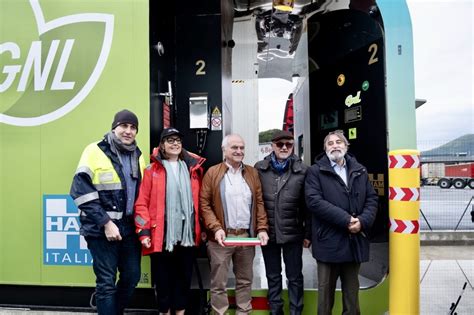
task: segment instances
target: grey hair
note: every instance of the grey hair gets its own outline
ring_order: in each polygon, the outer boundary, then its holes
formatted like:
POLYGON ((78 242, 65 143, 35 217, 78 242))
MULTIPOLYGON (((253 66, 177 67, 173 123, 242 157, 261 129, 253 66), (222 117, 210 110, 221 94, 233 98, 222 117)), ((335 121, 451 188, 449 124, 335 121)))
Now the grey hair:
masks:
POLYGON ((344 134, 344 131, 342 130, 336 130, 328 133, 324 140, 323 147, 324 150, 326 150, 326 143, 328 139, 331 135, 336 135, 339 139, 343 141, 348 148, 350 144, 344 134))
POLYGON ((242 137, 240 135, 236 134, 229 134, 225 136, 222 141, 221 148, 223 149, 228 147, 229 138, 233 137, 237 137, 241 139, 243 141, 244 141, 242 137))

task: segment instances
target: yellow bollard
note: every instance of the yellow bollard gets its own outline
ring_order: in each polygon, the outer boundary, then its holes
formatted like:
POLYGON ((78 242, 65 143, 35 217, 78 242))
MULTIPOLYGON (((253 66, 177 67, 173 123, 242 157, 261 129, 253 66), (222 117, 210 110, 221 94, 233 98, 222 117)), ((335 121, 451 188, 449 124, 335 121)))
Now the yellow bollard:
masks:
POLYGON ((404 315, 419 314, 419 246, 420 242, 419 233, 420 162, 419 157, 420 152, 416 150, 395 150, 389 152, 389 218, 390 222, 389 243, 389 265, 390 270, 389 293, 389 315, 404 315))

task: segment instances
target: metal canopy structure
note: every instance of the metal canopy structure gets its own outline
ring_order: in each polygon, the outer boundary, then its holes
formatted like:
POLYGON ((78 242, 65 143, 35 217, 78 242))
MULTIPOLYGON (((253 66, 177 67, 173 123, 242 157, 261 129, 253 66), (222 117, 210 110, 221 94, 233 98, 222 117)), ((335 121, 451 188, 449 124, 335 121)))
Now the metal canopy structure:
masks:
POLYGON ((380 14, 374 0, 344 0, 340 1, 330 0, 317 1, 305 0, 295 0, 293 10, 289 12, 277 10, 273 8, 273 1, 263 0, 250 1, 240 0, 233 0, 235 17, 242 16, 255 15, 255 27, 257 35, 258 47, 259 78, 281 78, 290 81, 292 76, 296 74, 294 70, 295 56, 295 52, 298 46, 304 26, 303 20, 312 15, 326 13, 330 11, 345 9, 356 9, 367 13, 374 17, 380 14))

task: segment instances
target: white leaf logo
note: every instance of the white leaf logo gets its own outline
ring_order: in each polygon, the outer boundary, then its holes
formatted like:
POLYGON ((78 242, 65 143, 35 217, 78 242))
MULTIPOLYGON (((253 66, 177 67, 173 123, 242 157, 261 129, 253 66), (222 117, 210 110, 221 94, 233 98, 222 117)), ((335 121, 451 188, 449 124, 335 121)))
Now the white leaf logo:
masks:
MULTIPOLYGON (((68 25, 83 23, 98 22, 104 24, 104 37, 102 45, 99 52, 97 62, 93 68, 90 75, 85 81, 83 85, 73 97, 67 100, 64 104, 53 110, 47 113, 38 115, 34 117, 18 117, 22 115, 8 115, 4 113, 0 113, 0 123, 18 126, 36 126, 48 123, 58 119, 64 116, 78 106, 88 95, 95 86, 105 67, 111 48, 114 29, 114 16, 110 14, 96 13, 84 13, 65 16, 51 20, 46 22, 40 5, 38 0, 30 0, 30 4, 32 8, 36 22, 39 36, 40 36, 52 30, 68 25)), ((16 44, 9 42, 0 44, 0 53, 10 50, 13 56, 12 44, 16 44)), ((67 82, 64 85, 62 81, 58 83, 55 75, 53 85, 60 86, 67 86, 71 88, 75 84, 67 82)), ((71 49, 74 40, 69 40, 66 44, 64 50, 71 49)), ((65 66, 62 57, 57 68, 63 71, 65 66)), ((46 60, 44 68, 50 69, 52 66, 46 60)), ((54 40, 52 46, 57 50, 57 44, 54 40)), ((49 93, 54 93, 54 91, 49 91, 49 93)))

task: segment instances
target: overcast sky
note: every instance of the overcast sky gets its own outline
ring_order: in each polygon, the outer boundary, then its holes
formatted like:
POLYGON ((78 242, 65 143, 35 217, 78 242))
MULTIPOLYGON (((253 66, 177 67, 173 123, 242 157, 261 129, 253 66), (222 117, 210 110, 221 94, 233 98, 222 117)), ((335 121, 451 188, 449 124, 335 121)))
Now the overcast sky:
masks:
POLYGON ((414 39, 415 77, 415 94, 417 98, 427 99, 427 103, 417 110, 417 138, 420 149, 434 141, 435 146, 469 133, 474 133, 473 68, 473 55, 474 51, 473 26, 474 9, 472 0, 447 0, 441 1, 409 0, 408 3, 412 20, 414 39))
MULTIPOLYGON (((414 44, 415 82, 415 98, 427 99, 427 103, 416 111, 418 148, 422 150, 434 147, 468 133, 474 133, 474 110, 473 91, 474 85, 473 78, 474 70, 473 57, 474 49, 473 30, 474 8, 472 0, 407 0, 412 21, 414 44)), ((259 81, 259 98, 260 110, 259 115, 260 131, 282 127, 282 118, 286 100, 293 87, 292 83, 284 80, 276 79, 264 79, 259 81)))

